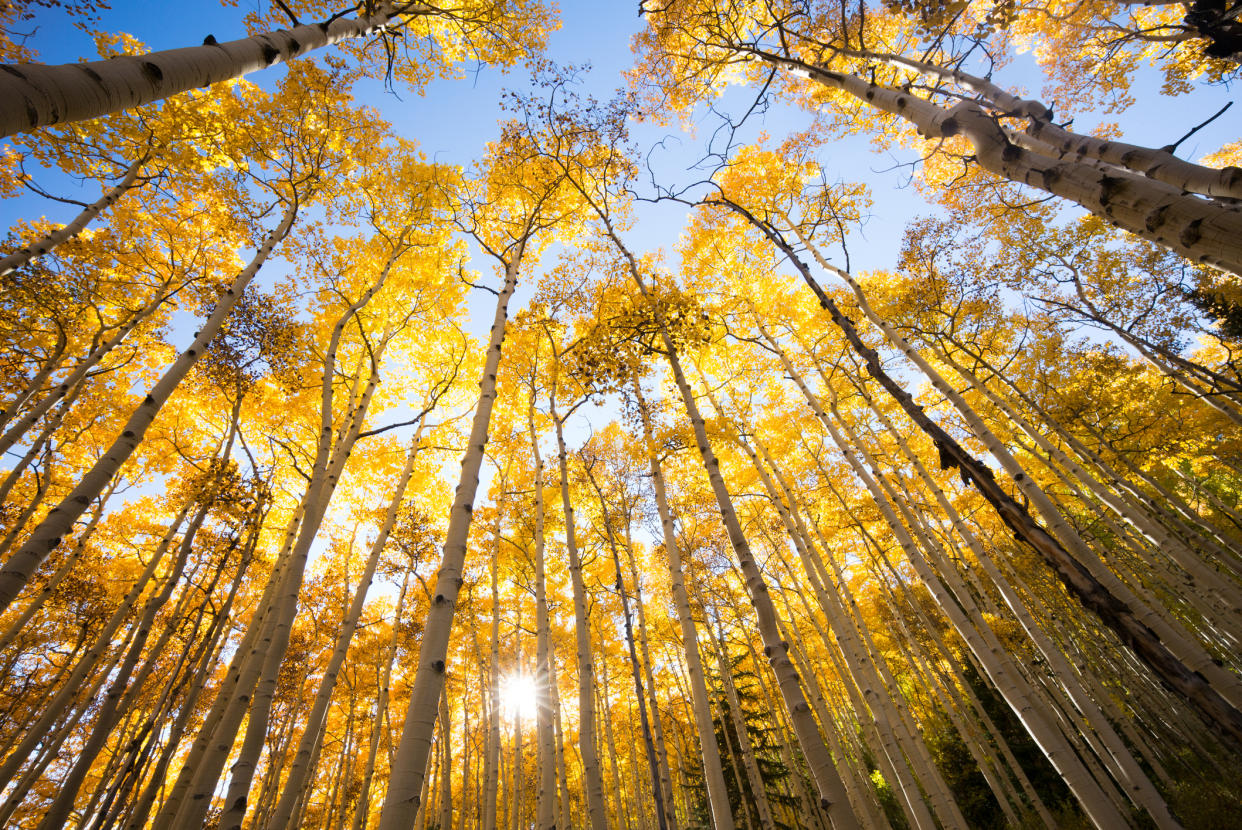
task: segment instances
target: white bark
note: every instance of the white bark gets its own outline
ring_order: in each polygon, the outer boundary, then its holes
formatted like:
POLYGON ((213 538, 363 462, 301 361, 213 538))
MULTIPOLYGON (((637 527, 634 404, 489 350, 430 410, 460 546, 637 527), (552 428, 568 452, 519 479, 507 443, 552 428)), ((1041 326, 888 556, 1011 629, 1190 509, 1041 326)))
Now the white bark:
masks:
MULTIPOLYGON (((130 165, 121 181, 112 187, 93 203, 87 206, 69 223, 37 240, 30 243, 0 259, 0 278, 38 257, 48 253, 64 242, 75 237, 79 233, 104 210, 109 207, 126 192, 135 186, 141 169, 148 158, 144 155, 130 165)), ((0 86, 4 82, 0 78, 0 86)))
POLYGON ((496 390, 496 379, 504 336, 508 302, 516 287, 525 242, 521 241, 506 269, 504 286, 498 296, 480 388, 480 392, 442 552, 442 559, 420 646, 406 719, 392 765, 386 799, 380 816, 379 830, 405 830, 418 812, 428 756, 438 713, 438 703, 444 682, 445 663, 455 610, 455 601, 460 589, 473 508, 496 390))
POLYGON ((26 584, 35 570, 71 529, 73 524, 105 488, 140 443, 161 408, 199 358, 221 328, 232 309, 277 244, 290 232, 297 213, 296 200, 288 204, 282 222, 266 239, 252 260, 220 297, 213 312, 203 324, 189 348, 177 358, 131 415, 121 433, 69 494, 43 519, 20 549, 0 569, 0 612, 5 610, 26 584))
POLYGON ((0 138, 42 126, 94 118, 156 101, 185 91, 236 78, 329 45, 371 34, 397 19, 402 14, 423 14, 430 10, 421 3, 384 3, 375 15, 344 18, 268 32, 241 39, 132 56, 120 56, 101 61, 50 66, 35 64, 4 65, 0 80, 0 138))

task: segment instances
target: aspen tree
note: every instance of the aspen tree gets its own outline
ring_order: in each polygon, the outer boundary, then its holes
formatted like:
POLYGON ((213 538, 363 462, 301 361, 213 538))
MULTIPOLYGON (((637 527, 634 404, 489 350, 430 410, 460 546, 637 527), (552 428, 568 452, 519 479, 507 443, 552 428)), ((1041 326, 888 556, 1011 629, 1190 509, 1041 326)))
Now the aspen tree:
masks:
POLYGON ((548 830, 556 827, 555 811, 556 791, 555 754, 553 744, 555 740, 550 685, 553 674, 551 666, 555 658, 550 643, 550 618, 548 606, 545 554, 545 509, 543 475, 544 469, 535 426, 535 375, 538 369, 538 340, 536 340, 530 399, 528 410, 528 427, 534 466, 533 478, 535 515, 534 520, 536 631, 536 670, 534 678, 537 705, 536 724, 538 751, 539 779, 535 825, 538 830, 548 830))
MULTIPOLYGON (((591 645, 586 592, 582 563, 576 540, 574 512, 569 486, 568 455, 563 433, 564 420, 580 405, 586 401, 585 395, 562 415, 556 409, 556 367, 560 359, 553 341, 553 376, 549 390, 549 413, 553 421, 557 444, 566 551, 572 586, 578 669, 579 747, 583 768, 585 797, 589 824, 595 830, 604 830, 607 826, 603 784, 598 755, 595 724, 596 714, 595 696, 596 692, 595 667, 591 645)), ((606 725, 611 731, 611 724, 606 721, 606 725)), ((615 762, 615 750, 611 754, 615 762)))
POLYGON ((382 830, 396 830, 407 825, 420 808, 422 786, 443 683, 447 652, 473 511, 473 506, 496 389, 496 378, 504 336, 508 302, 516 288, 523 255, 530 240, 541 227, 539 212, 548 193, 536 193, 517 217, 511 238, 490 251, 502 265, 504 278, 490 332, 480 390, 480 396, 472 424, 468 449, 463 459, 461 479, 454 498, 433 597, 424 629, 409 707, 393 763, 379 826, 382 830))
MULTIPOLYGON (((543 28, 551 23, 551 11, 535 1, 521 4, 521 15, 508 16, 513 8, 487 0, 448 10, 412 0, 370 5, 351 18, 340 12, 313 24, 302 24, 293 18, 293 28, 271 30, 240 39, 217 43, 213 37, 202 45, 85 63, 54 66, 23 64, 7 66, 0 83, 0 95, 7 104, 0 110, 0 137, 47 125, 93 118, 146 104, 186 91, 235 78, 334 44, 418 28, 423 20, 434 19, 443 24, 422 62, 444 61, 444 53, 460 51, 482 60, 512 63, 542 42, 543 28)), ((327 13, 332 6, 316 4, 315 13, 327 13)))
POLYGON ((691 611, 682 568, 681 552, 676 540, 676 530, 666 494, 666 489, 652 427, 650 408, 635 376, 631 375, 631 384, 643 428, 643 435, 663 537, 664 549, 669 571, 672 591, 680 627, 693 708, 713 822, 717 830, 732 830, 733 820, 711 717, 710 706, 699 648, 697 627, 691 611))
MULTIPOLYGON (((1166 683, 1189 700, 1209 723, 1216 723, 1228 734, 1242 741, 1242 715, 1225 696, 1236 683, 1208 661, 1195 655, 1196 647, 1155 617, 1151 610, 1115 595, 1123 586, 1096 561, 1091 568, 1065 549, 1059 540, 1035 523, 1028 512, 1000 489, 991 473, 922 412, 910 396, 883 370, 874 351, 861 340, 854 327, 822 289, 793 250, 774 229, 735 203, 726 203, 754 224, 793 263, 823 306, 877 379, 923 431, 927 432, 942 453, 943 463, 960 467, 1011 528, 1040 553, 1056 571, 1068 589, 1103 620, 1166 683), (1195 669, 1190 668, 1172 649, 1195 656, 1195 669), (1220 691, 1204 678, 1203 672, 1217 681, 1220 691)), ((965 406, 932 369, 891 327, 877 319, 874 324, 894 339, 900 349, 963 411, 965 406)), ((1015 481, 1040 506, 1039 494, 1026 474, 1015 481)), ((994 440, 988 448, 1000 458, 1011 457, 994 440)), ((1039 512, 1054 521, 1059 515, 1049 503, 1039 512)), ((1086 552, 1090 562, 1095 557, 1081 543, 1073 546, 1079 554, 1086 552)), ((976 418, 971 428, 987 434, 976 418)))

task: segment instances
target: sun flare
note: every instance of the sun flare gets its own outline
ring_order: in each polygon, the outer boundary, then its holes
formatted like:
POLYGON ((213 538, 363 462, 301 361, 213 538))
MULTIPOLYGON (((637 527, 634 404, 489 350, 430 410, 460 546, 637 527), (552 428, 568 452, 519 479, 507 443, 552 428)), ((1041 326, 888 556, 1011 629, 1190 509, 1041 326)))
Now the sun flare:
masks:
POLYGON ((532 675, 524 674, 514 674, 502 678, 499 690, 499 697, 502 710, 505 716, 510 719, 518 718, 526 720, 534 717, 537 711, 537 691, 535 679, 532 675))

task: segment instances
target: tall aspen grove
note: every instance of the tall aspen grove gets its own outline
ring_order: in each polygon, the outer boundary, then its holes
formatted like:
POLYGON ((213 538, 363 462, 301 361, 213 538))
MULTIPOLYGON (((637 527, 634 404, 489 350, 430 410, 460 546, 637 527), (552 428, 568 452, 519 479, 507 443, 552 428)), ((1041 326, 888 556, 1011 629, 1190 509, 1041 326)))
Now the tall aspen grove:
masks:
POLYGON ((1242 122, 1232 105, 1242 64, 1239 0, 583 0, 311 0, 8 0, 0 5, 0 549, 0 827, 34 830, 570 830, 1061 830, 1225 830, 1242 826, 1242 122))

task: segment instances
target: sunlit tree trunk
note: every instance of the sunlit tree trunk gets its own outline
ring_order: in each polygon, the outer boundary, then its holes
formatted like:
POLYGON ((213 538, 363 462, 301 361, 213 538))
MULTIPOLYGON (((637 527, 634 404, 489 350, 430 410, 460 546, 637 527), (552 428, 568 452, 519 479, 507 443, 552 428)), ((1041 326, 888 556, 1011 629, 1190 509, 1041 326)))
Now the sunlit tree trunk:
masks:
POLYGON ((581 561, 576 541, 574 511, 569 488, 567 449, 564 441, 562 421, 552 400, 550 406, 556 432, 562 503, 564 515, 566 547, 573 599, 578 671, 579 703, 579 748, 583 769, 583 783, 589 825, 596 830, 607 830, 607 818, 602 777, 597 748, 595 695, 596 691, 595 674, 587 608, 586 590, 581 561))
POLYGON ((208 44, 92 62, 51 66, 31 64, 7 65, 0 79, 0 137, 48 125, 88 119, 146 104, 182 92, 232 79, 338 42, 364 37, 397 20, 401 13, 425 13, 429 8, 419 3, 381 3, 373 13, 351 17, 339 17, 286 30, 276 30, 233 41, 208 44))
POLYGON ((406 719, 392 765, 385 802, 380 817, 379 830, 405 830, 418 810, 432 734, 436 720, 457 596, 460 589, 473 508, 496 389, 496 376, 500 361, 508 303, 516 287, 525 241, 521 240, 506 267, 504 285, 498 296, 480 387, 480 394, 445 537, 441 563, 420 646, 406 719))
POLYGON ((0 278, 25 265, 35 258, 45 255, 67 240, 72 239, 83 230, 103 211, 136 185, 141 170, 148 157, 144 155, 128 166, 125 174, 117 184, 107 190, 98 200, 87 206, 72 220, 67 224, 7 255, 0 258, 0 278))
POLYGON ((107 486, 138 445, 164 404, 218 333, 232 309, 277 244, 288 235, 297 214, 297 204, 295 199, 287 205, 282 221, 263 243, 254 257, 219 298, 212 313, 205 321, 188 349, 181 354, 153 387, 127 421, 121 433, 69 494, 42 520, 19 550, 0 569, 0 612, 7 608, 26 584, 35 570, 71 529, 73 524, 107 486))
POLYGON ((536 627, 536 669, 535 673, 536 729, 538 752, 538 788, 535 825, 538 830, 553 830, 556 826, 556 772, 555 768, 553 711, 550 686, 552 674, 550 666, 554 658, 550 641, 550 617, 548 607, 545 553, 545 506, 543 481, 544 467, 540 453, 535 425, 535 393, 533 382, 528 411, 528 426, 534 464, 534 548, 536 627))
POLYGON ((715 830, 733 830, 733 819, 717 746, 700 652, 696 624, 691 612, 683 574, 680 550, 676 541, 676 530, 666 494, 666 489, 654 438, 648 404, 638 385, 637 380, 633 380, 633 388, 643 426, 644 438, 669 571, 671 588, 679 622, 696 726, 704 768, 704 776, 715 830))

